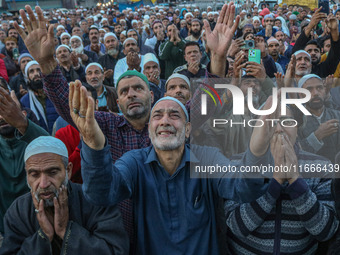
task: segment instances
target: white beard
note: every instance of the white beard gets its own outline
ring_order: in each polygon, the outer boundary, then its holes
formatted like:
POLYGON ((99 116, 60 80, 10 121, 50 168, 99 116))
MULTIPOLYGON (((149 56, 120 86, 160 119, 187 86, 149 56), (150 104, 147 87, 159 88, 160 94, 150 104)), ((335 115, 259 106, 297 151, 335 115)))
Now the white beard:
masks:
POLYGON ((72 51, 78 54, 82 54, 84 49, 83 44, 80 44, 82 45, 76 48, 72 48, 72 51))

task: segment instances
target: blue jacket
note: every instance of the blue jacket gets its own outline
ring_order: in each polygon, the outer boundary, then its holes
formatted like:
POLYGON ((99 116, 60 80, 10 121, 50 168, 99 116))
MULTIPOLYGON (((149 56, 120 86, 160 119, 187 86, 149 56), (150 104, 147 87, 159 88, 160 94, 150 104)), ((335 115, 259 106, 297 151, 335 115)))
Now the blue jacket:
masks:
MULTIPOLYGON (((46 96, 45 101, 45 110, 48 127, 45 123, 44 120, 40 114, 39 115, 40 120, 39 121, 39 125, 51 134, 52 134, 53 127, 54 123, 59 116, 55 109, 55 108, 52 102, 46 96)), ((20 100, 24 107, 31 109, 30 103, 29 100, 29 94, 25 94, 20 100)))

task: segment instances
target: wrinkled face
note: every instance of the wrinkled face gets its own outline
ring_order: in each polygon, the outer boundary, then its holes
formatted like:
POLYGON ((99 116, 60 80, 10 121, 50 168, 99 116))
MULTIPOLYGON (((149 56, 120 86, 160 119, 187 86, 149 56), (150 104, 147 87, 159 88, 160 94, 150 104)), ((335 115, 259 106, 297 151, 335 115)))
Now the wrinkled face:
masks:
POLYGON ((139 52, 139 49, 136 43, 135 41, 134 43, 134 41, 130 39, 131 40, 128 40, 125 44, 123 51, 123 52, 126 56, 128 53, 129 52, 139 52))
POLYGON ((136 32, 135 31, 131 31, 127 33, 127 37, 130 38, 131 37, 135 39, 137 42, 138 40, 138 36, 136 32))
POLYGON ((178 149, 183 146, 184 146, 186 137, 189 137, 190 133, 190 123, 186 121, 185 114, 180 106, 176 102, 169 100, 165 100, 160 102, 155 105, 150 117, 149 128, 149 135, 152 143, 156 150, 166 151, 170 151, 178 149))
POLYGON ((72 36, 75 35, 79 36, 81 38, 83 33, 82 32, 81 28, 79 27, 74 27, 72 31, 72 36))
POLYGON ((15 48, 17 48, 17 43, 13 41, 6 41, 5 46, 7 51, 10 52, 15 48))
POLYGON ((331 41, 332 40, 328 39, 324 41, 324 48, 323 46, 324 53, 329 52, 331 47, 331 41))
POLYGON ((165 96, 169 96, 178 99, 184 106, 191 97, 191 93, 189 85, 182 79, 178 77, 169 80, 166 87, 166 91, 165 96))
POLYGON ((198 46, 194 45, 186 47, 185 52, 185 53, 184 57, 188 64, 202 60, 201 59, 202 55, 198 46))
POLYGON ((110 50, 114 49, 118 50, 119 44, 117 39, 113 36, 107 36, 104 43, 105 43, 105 46, 106 50, 110 50))
POLYGON ((68 49, 64 47, 60 47, 56 53, 57 60, 61 63, 65 63, 70 61, 70 53, 68 49))
POLYGON ((93 66, 88 67, 86 71, 86 79, 87 83, 96 89, 98 89, 103 86, 103 82, 105 78, 104 75, 103 71, 97 66, 91 65, 93 66))
POLYGON ((22 58, 21 59, 20 64, 20 68, 23 73, 28 62, 32 61, 33 60, 29 57, 24 57, 22 58))
POLYGON ((79 47, 83 44, 82 43, 80 40, 76 38, 72 38, 71 42, 70 42, 72 49, 74 49, 79 47))
POLYGON ((305 47, 305 51, 306 51, 310 54, 312 61, 313 64, 318 64, 320 62, 321 58, 321 53, 319 48, 315 45, 310 44, 305 47))
POLYGON ((153 61, 150 61, 144 64, 144 66, 143 73, 148 77, 156 71, 158 71, 158 73, 160 73, 160 69, 158 64, 157 63, 153 61))
POLYGON ((18 39, 18 34, 16 30, 14 29, 10 29, 8 32, 8 37, 13 37, 18 39))
POLYGON ((278 56, 279 52, 279 44, 275 42, 271 42, 268 46, 268 50, 270 55, 274 57, 278 56))
POLYGON ((257 20, 257 19, 253 21, 253 25, 255 29, 256 28, 260 27, 261 24, 259 20, 257 20))
POLYGON ((285 39, 284 33, 282 31, 278 31, 277 33, 276 31, 275 37, 277 40, 283 42, 285 39))
POLYGON ((70 43, 70 37, 68 36, 63 36, 63 38, 61 40, 62 44, 69 45, 70 43))
POLYGON ((117 86, 117 92, 118 96, 117 103, 121 111, 126 118, 132 120, 140 119, 148 116, 150 112, 151 106, 153 99, 153 94, 150 90, 147 84, 140 78, 136 76, 127 77, 120 80, 117 86))
POLYGON ((34 155, 27 159, 25 166, 26 171, 27 175, 27 182, 29 187, 34 194, 38 202, 42 199, 44 200, 44 207, 53 207, 53 198, 58 197, 60 189, 62 185, 67 185, 68 179, 66 171, 70 169, 72 164, 70 163, 66 169, 63 161, 62 156, 52 153, 43 153, 34 155))
POLYGON ((91 29, 89 33, 89 38, 91 43, 94 44, 98 44, 99 40, 99 32, 95 29, 91 29))
POLYGON ((316 110, 321 109, 324 105, 324 104, 326 97, 326 92, 325 87, 322 82, 322 81, 317 78, 310 78, 304 83, 303 88, 304 88, 310 91, 311 95, 311 97, 310 101, 306 103, 307 106, 312 109, 316 110))
POLYGON ((191 29, 193 32, 197 32, 196 33, 201 31, 201 26, 199 22, 195 21, 194 22, 193 21, 191 25, 191 29))
POLYGON ((301 53, 296 56, 296 75, 303 76, 311 73, 311 69, 312 65, 311 60, 308 55, 305 54, 305 53, 301 53))
POLYGON ((28 77, 30 81, 34 81, 41 80, 41 70, 39 65, 33 65, 28 68, 28 77))

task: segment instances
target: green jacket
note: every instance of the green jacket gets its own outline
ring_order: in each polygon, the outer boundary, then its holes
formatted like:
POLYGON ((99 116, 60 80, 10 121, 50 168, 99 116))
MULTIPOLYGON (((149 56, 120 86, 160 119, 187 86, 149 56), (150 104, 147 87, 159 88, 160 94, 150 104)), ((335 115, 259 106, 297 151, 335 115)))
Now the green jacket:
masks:
POLYGON ((186 62, 184 58, 184 52, 185 40, 182 40, 175 45, 171 42, 168 40, 163 43, 160 46, 159 58, 165 61, 165 79, 169 79, 167 78, 173 73, 174 69, 178 67, 179 66, 184 65, 186 62))
POLYGON ((40 136, 49 136, 48 132, 39 126, 29 120, 26 132, 23 136, 18 135, 16 130, 16 136, 7 140, 0 135, 0 232, 4 233, 3 219, 7 210, 16 198, 28 192, 29 190, 26 179, 26 174, 24 160, 24 155, 26 147, 31 141, 40 136))

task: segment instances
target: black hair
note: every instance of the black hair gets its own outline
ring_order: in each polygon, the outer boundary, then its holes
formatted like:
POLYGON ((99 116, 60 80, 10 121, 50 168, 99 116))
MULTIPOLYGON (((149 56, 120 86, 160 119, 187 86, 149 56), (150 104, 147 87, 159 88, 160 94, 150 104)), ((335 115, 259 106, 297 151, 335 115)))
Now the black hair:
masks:
POLYGON ((309 45, 313 45, 317 46, 317 47, 321 52, 321 47, 317 40, 313 40, 315 39, 308 41, 305 47, 309 45))
POLYGON ((252 32, 248 32, 243 35, 243 40, 245 40, 245 39, 249 34, 253 34, 254 36, 254 33, 252 32))
POLYGON ((199 49, 201 53, 202 51, 198 42, 193 41, 189 41, 187 42, 186 43, 184 47, 184 51, 183 49, 184 53, 185 53, 186 48, 190 46, 197 46, 199 49))
POLYGON ((331 36, 329 35, 325 35, 327 36, 323 36, 323 37, 319 39, 319 43, 322 48, 324 47, 324 44, 326 40, 331 39, 331 36))

